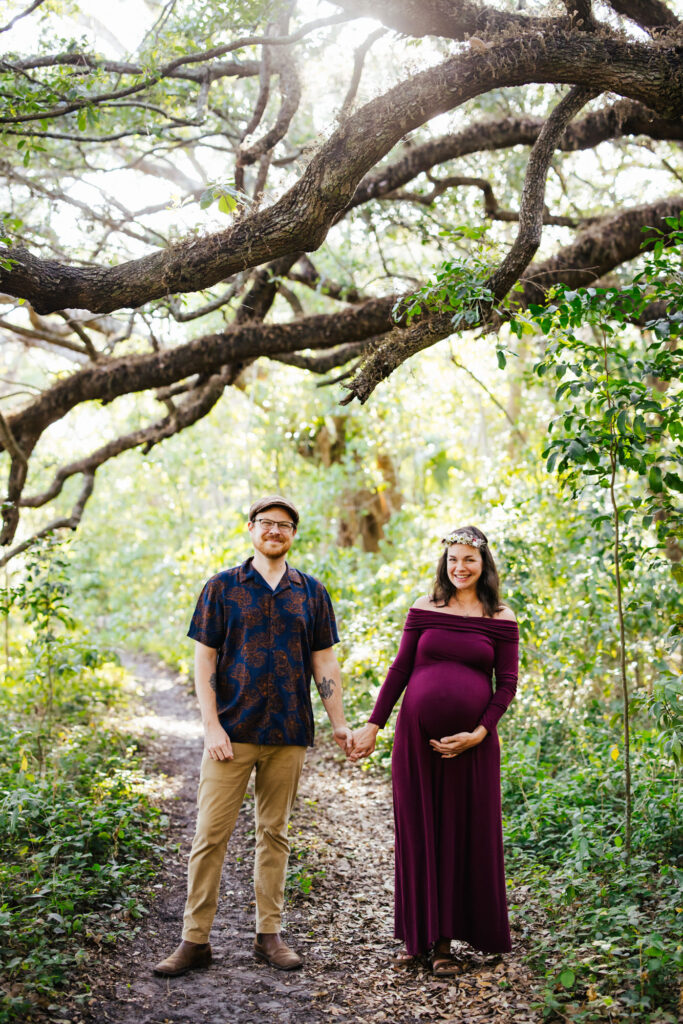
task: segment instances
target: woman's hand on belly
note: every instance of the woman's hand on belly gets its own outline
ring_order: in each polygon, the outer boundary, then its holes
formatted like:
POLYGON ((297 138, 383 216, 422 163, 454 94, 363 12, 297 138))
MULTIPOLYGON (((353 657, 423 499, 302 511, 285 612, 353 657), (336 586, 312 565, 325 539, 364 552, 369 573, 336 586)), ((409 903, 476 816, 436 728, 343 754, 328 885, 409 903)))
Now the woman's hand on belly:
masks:
POLYGON ((432 748, 446 758, 450 758, 455 757, 476 746, 481 743, 488 733, 484 726, 478 725, 474 731, 470 732, 461 732, 451 736, 442 737, 440 740, 432 739, 429 741, 432 748))

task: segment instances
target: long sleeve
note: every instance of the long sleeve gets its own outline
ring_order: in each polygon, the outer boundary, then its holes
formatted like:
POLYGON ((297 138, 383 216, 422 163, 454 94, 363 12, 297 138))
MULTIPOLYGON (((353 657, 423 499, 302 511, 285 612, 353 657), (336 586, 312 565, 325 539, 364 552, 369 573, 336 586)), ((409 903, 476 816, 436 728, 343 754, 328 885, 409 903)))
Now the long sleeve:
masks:
POLYGON ((518 636, 509 639, 497 638, 495 644, 495 655, 494 666, 496 689, 487 706, 480 720, 479 724, 483 726, 490 732, 495 728, 498 722, 511 703, 516 693, 518 673, 518 636))
POLYGON ((419 629, 404 627, 403 633, 396 658, 389 669, 385 680, 380 690, 371 716, 369 721, 383 729, 395 705, 406 686, 413 667, 418 640, 420 633, 419 629))

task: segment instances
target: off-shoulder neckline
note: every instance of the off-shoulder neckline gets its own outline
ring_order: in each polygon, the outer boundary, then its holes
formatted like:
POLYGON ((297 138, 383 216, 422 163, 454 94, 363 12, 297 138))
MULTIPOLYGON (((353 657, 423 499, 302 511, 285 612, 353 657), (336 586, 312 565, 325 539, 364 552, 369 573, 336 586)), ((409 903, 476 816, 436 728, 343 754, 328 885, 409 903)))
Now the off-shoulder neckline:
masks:
POLYGON ((418 608, 413 606, 408 610, 412 612, 422 612, 428 614, 432 614, 441 615, 445 617, 472 620, 481 620, 493 622, 508 622, 506 623, 517 625, 517 619, 510 619, 498 618, 491 616, 470 616, 447 612, 440 611, 436 609, 430 609, 418 608))

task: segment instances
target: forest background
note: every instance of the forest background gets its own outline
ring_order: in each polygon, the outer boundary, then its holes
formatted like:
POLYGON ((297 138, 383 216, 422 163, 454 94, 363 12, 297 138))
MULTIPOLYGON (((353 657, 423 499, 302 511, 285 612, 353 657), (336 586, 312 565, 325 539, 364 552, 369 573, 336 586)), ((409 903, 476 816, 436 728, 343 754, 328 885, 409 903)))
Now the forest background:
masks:
MULTIPOLYGON (((99 6, 49 0, 12 5, 1 27, 3 213, 0 432, 9 472, 3 515, 4 570, 0 806, 3 1021, 59 1010, 59 992, 84 958, 135 929, 165 846, 159 796, 141 770, 142 749, 120 722, 135 698, 118 654, 142 649, 190 675, 189 617, 204 579, 249 554, 244 516, 253 498, 267 491, 285 492, 303 512, 293 562, 325 582, 338 614, 348 718, 362 723, 392 658, 407 608, 428 589, 444 533, 471 522, 486 530, 520 626, 522 659, 519 696, 502 724, 506 853, 510 883, 529 897, 511 909, 537 979, 539 1013, 549 1019, 675 1021, 681 1007, 680 637, 682 408, 679 349, 683 284, 681 10, 679 3, 456 4, 362 3, 115 3, 99 6), (464 67, 467 88, 448 77, 464 67)), ((387 729, 369 768, 387 772, 392 741, 387 729)))

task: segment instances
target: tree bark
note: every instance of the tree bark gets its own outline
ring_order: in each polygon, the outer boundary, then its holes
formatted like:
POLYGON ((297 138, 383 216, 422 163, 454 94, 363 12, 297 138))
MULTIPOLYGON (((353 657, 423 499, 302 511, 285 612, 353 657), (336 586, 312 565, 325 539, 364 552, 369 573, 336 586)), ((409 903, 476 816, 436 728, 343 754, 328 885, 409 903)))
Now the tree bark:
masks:
POLYGON ((546 36, 532 35, 492 45, 485 53, 459 54, 397 86, 347 119, 315 156, 299 181, 273 206, 237 220, 230 229, 113 267, 96 266, 74 267, 39 258, 24 249, 0 251, 0 257, 14 261, 10 269, 0 270, 0 289, 30 302, 39 314, 67 307, 102 312, 138 306, 165 295, 210 287, 234 273, 296 251, 311 251, 321 244, 329 228, 352 199, 359 181, 403 136, 432 118, 494 88, 544 82, 584 85, 599 91, 613 91, 651 107, 662 116, 673 118, 683 115, 683 47, 674 45, 657 48, 616 38, 556 31, 546 36))

